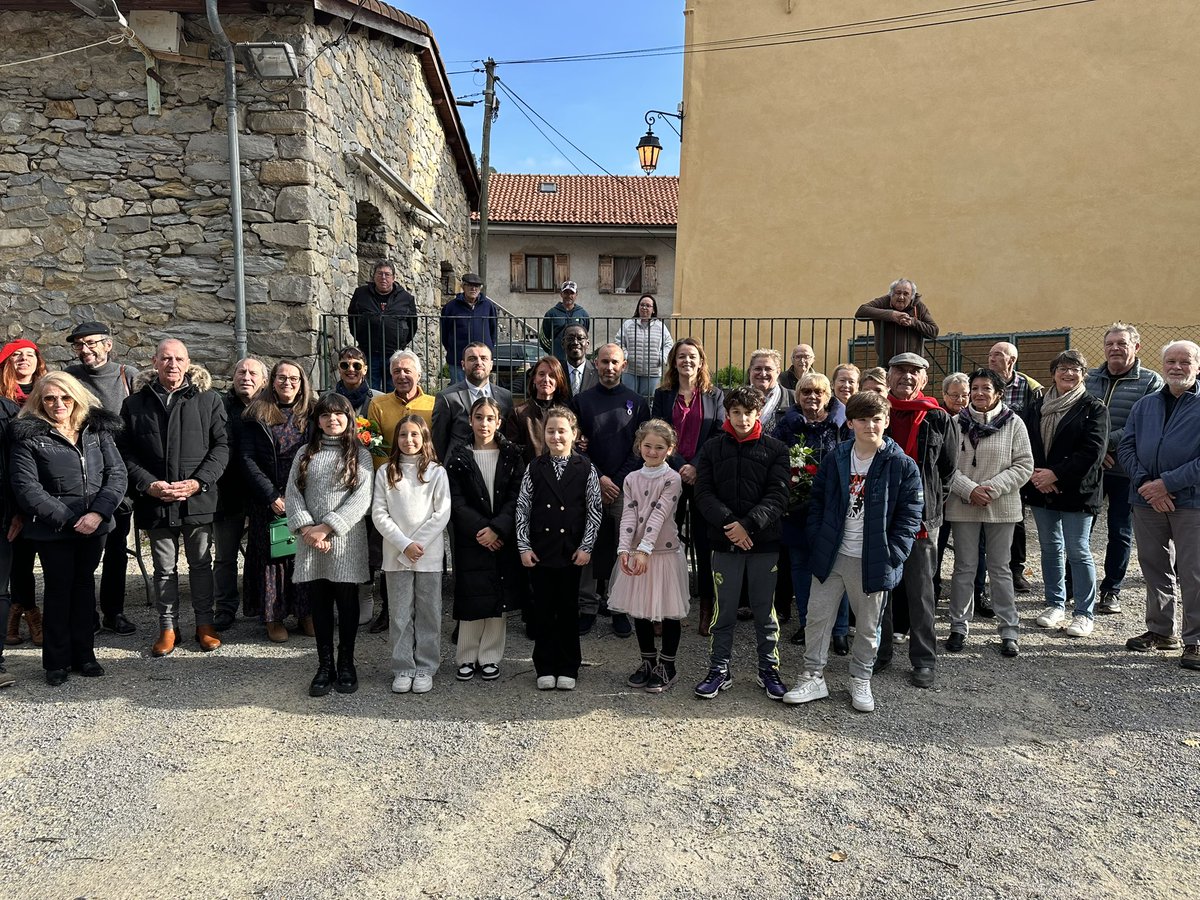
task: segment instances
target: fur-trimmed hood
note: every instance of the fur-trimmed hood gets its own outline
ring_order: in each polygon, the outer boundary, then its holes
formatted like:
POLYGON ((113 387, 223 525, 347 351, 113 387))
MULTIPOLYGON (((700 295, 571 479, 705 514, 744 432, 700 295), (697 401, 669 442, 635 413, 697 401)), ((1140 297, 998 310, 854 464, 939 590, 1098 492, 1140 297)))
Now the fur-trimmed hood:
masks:
MULTIPOLYGON (((97 433, 107 433, 116 438, 124 429, 123 422, 119 415, 97 406, 90 409, 83 426, 97 433)), ((54 427, 47 421, 39 416, 19 416, 10 423, 10 436, 15 441, 21 441, 29 438, 48 435, 54 427)))
MULTIPOLYGON (((194 363, 189 365, 186 376, 191 385, 199 391, 206 391, 211 389, 213 385, 213 378, 206 368, 194 363)), ((152 384, 157 378, 157 373, 152 367, 140 371, 134 381, 133 388, 134 393, 152 384)))

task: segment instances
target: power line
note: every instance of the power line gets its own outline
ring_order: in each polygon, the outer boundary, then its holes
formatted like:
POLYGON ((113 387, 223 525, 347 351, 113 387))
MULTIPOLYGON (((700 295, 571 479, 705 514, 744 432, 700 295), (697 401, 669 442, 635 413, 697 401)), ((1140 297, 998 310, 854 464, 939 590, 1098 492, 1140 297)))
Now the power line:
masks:
POLYGON ((117 46, 127 41, 124 33, 112 35, 106 39, 85 45, 36 57, 0 63, 0 69, 13 67, 40 62, 101 46, 106 44, 117 46))

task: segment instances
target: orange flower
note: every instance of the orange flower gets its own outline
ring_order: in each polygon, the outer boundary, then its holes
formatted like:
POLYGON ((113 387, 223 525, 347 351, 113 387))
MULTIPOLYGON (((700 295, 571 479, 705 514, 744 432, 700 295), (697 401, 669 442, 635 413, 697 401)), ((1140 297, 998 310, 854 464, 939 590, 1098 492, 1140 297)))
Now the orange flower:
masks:
POLYGON ((360 432, 358 435, 359 441, 365 445, 369 445, 371 440, 371 435, 366 432, 360 432))

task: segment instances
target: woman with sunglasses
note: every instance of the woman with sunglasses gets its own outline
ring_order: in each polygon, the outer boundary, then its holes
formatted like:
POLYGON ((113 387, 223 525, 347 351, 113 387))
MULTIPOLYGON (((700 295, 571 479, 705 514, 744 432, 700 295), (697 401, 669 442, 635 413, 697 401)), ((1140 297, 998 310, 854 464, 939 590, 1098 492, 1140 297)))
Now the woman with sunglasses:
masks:
MULTIPOLYGON (((10 577, 12 601, 7 623, 5 643, 9 645, 21 644, 26 639, 21 636, 21 620, 25 621, 32 644, 40 647, 43 643, 43 629, 42 616, 36 604, 34 571, 35 551, 31 542, 20 534, 24 518, 15 507, 12 522, 6 535, 0 535, 0 541, 6 538, 11 541, 12 563, 10 577)), ((27 339, 18 339, 0 347, 0 396, 22 407, 36 382, 46 374, 47 366, 37 345, 27 339)))
POLYGON ((67 681, 71 669, 88 678, 105 674, 94 653, 95 573, 101 559, 106 535, 114 526, 113 514, 125 495, 128 477, 114 440, 122 427, 119 416, 103 409, 100 401, 71 376, 57 371, 34 383, 18 419, 12 425, 11 484, 16 501, 27 518, 24 532, 43 564, 45 609, 43 661, 47 683, 57 687, 67 681))
POLYGON ((249 527, 245 560, 245 579, 248 593, 260 603, 269 639, 276 642, 286 641, 289 635, 282 621, 293 614, 306 635, 315 635, 306 590, 292 581, 293 557, 272 558, 270 551, 270 523, 284 514, 286 485, 294 458, 310 439, 315 425, 312 415, 316 402, 307 377, 297 362, 282 359, 271 370, 267 384, 243 414, 237 444, 249 489, 249 527))
POLYGON ((348 346, 339 350, 337 378, 333 391, 349 400, 357 416, 366 417, 371 400, 375 397, 382 396, 382 392, 370 388, 369 379, 368 364, 364 354, 358 347, 348 346))

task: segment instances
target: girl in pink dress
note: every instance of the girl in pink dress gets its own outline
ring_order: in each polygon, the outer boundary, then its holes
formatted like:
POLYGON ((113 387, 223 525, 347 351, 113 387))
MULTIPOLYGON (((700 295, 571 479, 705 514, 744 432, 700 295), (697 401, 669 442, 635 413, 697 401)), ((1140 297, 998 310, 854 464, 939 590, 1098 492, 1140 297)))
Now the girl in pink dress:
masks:
POLYGON ((664 693, 677 679, 675 663, 683 618, 688 614, 690 594, 686 561, 674 516, 681 492, 681 476, 666 464, 677 443, 675 430, 662 419, 651 419, 640 426, 635 436, 634 449, 642 456, 644 466, 626 476, 622 488, 624 503, 618 546, 619 561, 613 572, 608 604, 610 611, 627 613, 633 618, 642 661, 626 683, 651 693, 664 693), (661 621, 662 653, 656 649, 655 625, 661 621))

